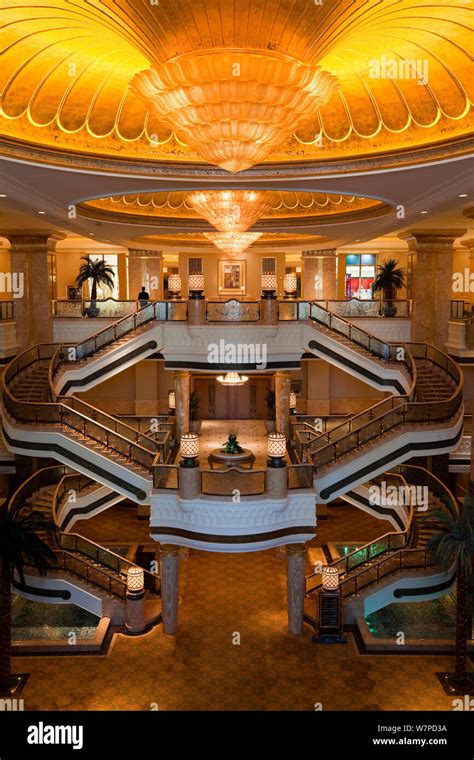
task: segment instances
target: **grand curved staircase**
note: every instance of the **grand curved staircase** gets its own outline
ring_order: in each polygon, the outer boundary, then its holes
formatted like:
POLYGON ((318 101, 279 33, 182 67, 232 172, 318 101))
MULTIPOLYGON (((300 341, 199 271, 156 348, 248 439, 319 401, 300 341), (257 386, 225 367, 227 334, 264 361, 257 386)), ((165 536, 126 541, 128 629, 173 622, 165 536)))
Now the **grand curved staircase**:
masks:
MULTIPOLYGON (((113 324, 77 346, 38 345, 28 349, 9 364, 2 379, 4 439, 10 451, 31 456, 52 457, 71 470, 64 477, 75 474, 84 480, 79 506, 56 508, 56 522, 63 537, 76 521, 92 515, 125 497, 139 503, 150 503, 153 486, 153 465, 161 461, 158 440, 69 394, 76 388, 85 390, 162 348, 157 336, 172 304, 151 304, 113 324)), ((451 358, 431 345, 416 343, 393 345, 371 335, 314 303, 303 326, 301 349, 323 358, 377 388, 393 394, 363 412, 348 418, 325 433, 314 436, 305 450, 303 462, 312 462, 314 469, 314 484, 318 502, 330 501, 338 496, 345 496, 362 508, 365 487, 388 471, 394 472, 413 456, 437 454, 454 450, 462 433, 463 412, 462 395, 462 374, 451 358)), ((382 506, 376 516, 390 520, 398 536, 403 534, 405 543, 397 551, 399 570, 407 570, 408 552, 425 550, 412 543, 424 535, 414 514, 408 519, 399 508, 389 516, 382 506)), ((48 510, 52 491, 38 489, 34 497, 48 510)), ((393 537, 386 555, 380 561, 389 566, 393 561, 393 537)), ((372 567, 363 567, 358 571, 367 577, 372 567)), ((437 503, 433 491, 430 504, 437 503)), ((450 579, 434 584, 442 587, 450 579)))
MULTIPOLYGON (((76 533, 71 533, 64 529, 60 519, 61 511, 72 495, 95 490, 95 483, 63 466, 55 465, 39 469, 19 487, 8 502, 8 509, 33 509, 40 512, 54 528, 51 532, 44 531, 42 537, 54 552, 55 561, 45 576, 38 575, 32 567, 26 566, 24 583, 14 577, 14 585, 16 592, 25 597, 33 600, 55 603, 74 604, 100 617, 110 617, 113 622, 124 623, 128 569, 137 565, 112 551, 76 533)), ((160 612, 160 580, 158 575, 144 569, 145 580, 147 616, 150 622, 158 619, 160 612)))

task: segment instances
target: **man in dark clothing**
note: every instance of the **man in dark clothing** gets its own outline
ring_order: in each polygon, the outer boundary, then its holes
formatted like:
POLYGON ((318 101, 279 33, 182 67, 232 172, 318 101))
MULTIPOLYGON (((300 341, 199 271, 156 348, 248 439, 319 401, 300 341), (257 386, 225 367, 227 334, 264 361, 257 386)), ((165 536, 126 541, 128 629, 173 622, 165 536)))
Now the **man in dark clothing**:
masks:
POLYGON ((141 291, 138 295, 138 300, 140 303, 140 307, 143 308, 148 305, 150 298, 150 297, 144 286, 142 286, 141 291))

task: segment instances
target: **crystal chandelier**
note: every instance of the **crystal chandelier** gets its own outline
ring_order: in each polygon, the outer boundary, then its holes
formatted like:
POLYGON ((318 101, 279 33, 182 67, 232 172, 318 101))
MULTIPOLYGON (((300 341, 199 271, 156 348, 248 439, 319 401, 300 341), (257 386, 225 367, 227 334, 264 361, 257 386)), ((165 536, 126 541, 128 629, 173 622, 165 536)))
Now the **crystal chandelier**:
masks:
POLYGON ((221 375, 217 376, 217 381, 222 384, 226 386, 241 386, 245 384, 248 380, 248 376, 242 375, 242 376, 237 372, 227 372, 225 376, 221 375))
POLYGON ((217 232, 215 233, 204 233, 205 237, 211 241, 216 247, 228 254, 241 253, 249 247, 253 243, 260 238, 263 233, 252 233, 248 232, 242 233, 223 233, 217 232))
POLYGON ((178 138, 208 162, 233 173, 242 171, 266 159, 274 148, 283 144, 300 125, 315 117, 317 110, 328 102, 337 87, 337 79, 317 65, 307 65, 294 58, 275 51, 213 48, 180 55, 167 62, 136 74, 131 85, 135 93, 152 111, 158 120, 173 129, 178 138))
POLYGON ((232 190, 216 191, 196 191, 187 195, 186 202, 220 232, 246 232, 262 216, 270 210, 274 201, 273 193, 266 191, 255 191, 251 190, 237 191, 232 190))

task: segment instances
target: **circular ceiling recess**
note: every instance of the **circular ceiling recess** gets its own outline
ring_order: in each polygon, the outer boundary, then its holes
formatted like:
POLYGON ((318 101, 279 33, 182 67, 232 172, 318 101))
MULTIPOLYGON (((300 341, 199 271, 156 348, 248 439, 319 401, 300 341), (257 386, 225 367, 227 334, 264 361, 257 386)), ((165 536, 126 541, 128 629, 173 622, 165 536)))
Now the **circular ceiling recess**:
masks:
POLYGON ((383 215, 393 213, 392 207, 380 200, 349 195, 312 192, 253 190, 191 190, 184 192, 135 193, 88 200, 77 205, 77 212, 79 216, 100 221, 147 226, 167 232, 187 230, 191 231, 244 233, 250 230, 257 232, 298 229, 371 219, 383 215))
POLYGON ((231 177, 247 170, 268 173, 276 163, 292 168, 304 164, 348 164, 370 156, 382 166, 387 157, 404 162, 422 162, 435 147, 442 157, 463 151, 470 131, 472 64, 469 49, 473 9, 463 0, 335 0, 319 4, 311 0, 167 0, 163 2, 65 0, 20 0, 14 3, 0 0, 4 40, 1 71, 0 152, 66 166, 70 169, 98 166, 113 172, 118 163, 142 175, 174 166, 231 177))

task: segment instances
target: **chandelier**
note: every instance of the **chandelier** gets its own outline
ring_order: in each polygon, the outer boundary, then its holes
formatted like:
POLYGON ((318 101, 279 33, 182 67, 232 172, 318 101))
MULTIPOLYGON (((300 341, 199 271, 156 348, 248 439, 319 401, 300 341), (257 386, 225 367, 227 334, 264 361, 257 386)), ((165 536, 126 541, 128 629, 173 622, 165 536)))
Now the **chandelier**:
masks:
POLYGON ((217 376, 217 381, 222 384, 226 386, 232 386, 232 387, 244 385, 248 380, 248 376, 242 375, 242 376, 237 372, 227 372, 225 376, 221 375, 217 376))
POLYGON ((260 217, 271 209, 274 199, 272 193, 267 191, 255 191, 251 190, 237 191, 230 190, 217 191, 196 191, 187 195, 186 202, 220 232, 242 233, 247 231, 260 217))
POLYGON ((249 247, 253 243, 260 238, 263 233, 252 233, 248 232, 242 233, 234 233, 228 232, 224 233, 217 232, 213 233, 204 233, 205 237, 213 243, 218 248, 224 252, 230 254, 241 253, 249 247))
POLYGON ((131 83, 133 91, 152 111, 159 121, 174 130, 176 136, 208 162, 233 173, 242 171, 264 160, 274 148, 284 143, 299 126, 315 117, 317 110, 328 102, 337 87, 337 79, 317 65, 307 65, 294 58, 275 51, 214 48, 180 55, 167 62, 136 74, 131 83))

